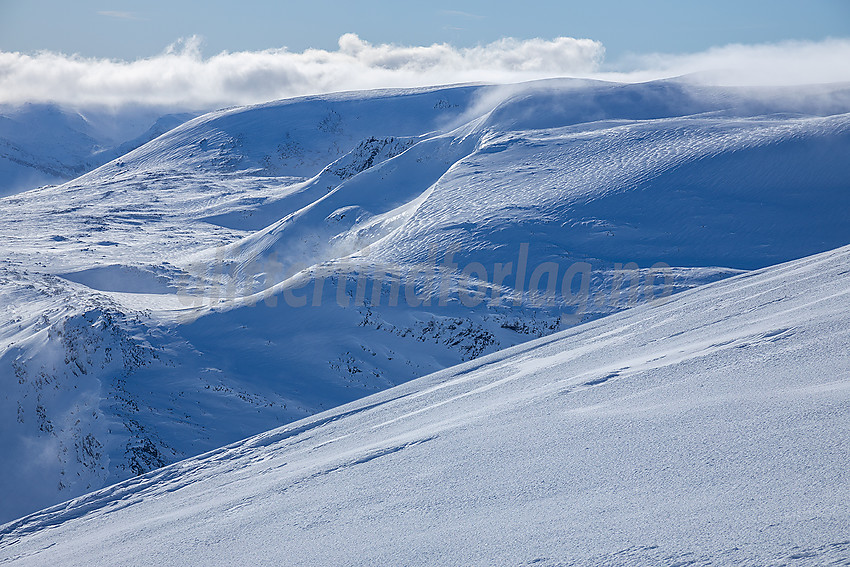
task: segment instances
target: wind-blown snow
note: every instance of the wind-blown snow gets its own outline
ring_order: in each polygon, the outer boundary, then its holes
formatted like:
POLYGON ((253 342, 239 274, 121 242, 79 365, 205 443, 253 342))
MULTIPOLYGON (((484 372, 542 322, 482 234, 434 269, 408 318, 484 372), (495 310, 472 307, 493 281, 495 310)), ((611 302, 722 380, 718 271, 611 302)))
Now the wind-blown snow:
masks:
POLYGON ((844 85, 771 90, 706 88, 669 80, 637 85, 561 80, 509 86, 468 86, 325 95, 224 110, 197 118, 71 182, 0 199, 0 361, 1 491, 0 518, 7 520, 448 367, 618 311, 631 305, 742 272, 844 246, 850 241, 850 97, 844 85), (672 267, 661 277, 651 268, 661 261, 672 267), (641 269, 624 275, 622 266, 632 262, 641 269), (554 297, 538 297, 551 285, 554 297))
POLYGON ((146 565, 165 562, 184 565, 280 564, 297 565, 472 565, 843 564, 850 560, 850 527, 847 438, 850 433, 850 329, 847 307, 850 296, 850 246, 754 272, 674 296, 666 305, 642 306, 464 364, 34 514, 0 528, 0 562, 22 565, 146 565))

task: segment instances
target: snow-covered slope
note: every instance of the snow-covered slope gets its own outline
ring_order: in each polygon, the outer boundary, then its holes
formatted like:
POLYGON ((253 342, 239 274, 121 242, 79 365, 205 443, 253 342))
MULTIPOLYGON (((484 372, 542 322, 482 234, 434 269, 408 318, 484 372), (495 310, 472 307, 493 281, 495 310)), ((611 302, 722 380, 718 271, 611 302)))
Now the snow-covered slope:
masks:
POLYGON ((461 365, 56 506, 0 528, 0 563, 83 565, 366 565, 843 565, 850 561, 850 481, 846 472, 850 454, 850 246, 680 293, 663 305, 645 305, 461 365))
POLYGON ((0 196, 21 192, 41 185, 61 183, 72 179, 138 147, 197 115, 197 113, 164 113, 161 109, 140 107, 120 110, 100 109, 71 109, 49 104, 25 104, 21 105, 0 105, 0 196))
POLYGON ((302 98, 222 111, 199 117, 71 182, 0 199, 0 418, 1 422, 0 519, 5 520, 448 367, 658 297, 734 274, 846 245, 850 240, 850 90, 846 85, 761 92, 697 87, 674 81, 629 85, 563 80, 504 87, 472 86, 343 94, 302 98))

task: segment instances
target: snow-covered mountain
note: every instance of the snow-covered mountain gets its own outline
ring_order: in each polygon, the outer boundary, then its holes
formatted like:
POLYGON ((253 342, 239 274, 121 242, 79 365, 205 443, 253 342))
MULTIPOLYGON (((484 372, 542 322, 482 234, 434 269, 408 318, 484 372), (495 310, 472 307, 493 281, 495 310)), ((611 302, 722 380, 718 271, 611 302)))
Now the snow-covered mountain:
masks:
POLYGON ((114 159, 138 147, 197 115, 198 113, 165 113, 161 109, 141 107, 126 109, 92 108, 72 109, 50 104, 32 104, 10 105, 0 105, 0 196, 16 193, 47 184, 63 183, 114 159))
POLYGON ((201 116, 73 181, 0 199, 3 259, 0 263, 0 396, 1 518, 6 520, 420 377, 647 301, 750 270, 836 248, 850 242, 850 87, 843 85, 765 91, 700 87, 673 80, 633 85, 561 80, 502 87, 471 86, 326 95, 225 110, 201 116))
POLYGON ((0 562, 18 565, 319 565, 843 565, 850 561, 850 480, 847 473, 850 447, 850 247, 741 275, 677 295, 664 305, 644 305, 472 361, 110 487, 0 527, 0 562))

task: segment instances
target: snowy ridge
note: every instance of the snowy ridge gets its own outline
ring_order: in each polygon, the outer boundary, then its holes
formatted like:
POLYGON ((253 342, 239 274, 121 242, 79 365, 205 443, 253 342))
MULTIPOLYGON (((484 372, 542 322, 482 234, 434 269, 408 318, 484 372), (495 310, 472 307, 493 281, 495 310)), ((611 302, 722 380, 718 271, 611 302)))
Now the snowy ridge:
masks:
POLYGON ((846 308, 850 294, 850 246, 753 272, 673 296, 666 304, 638 307, 464 364, 34 514, 0 528, 0 561, 24 565, 61 561, 68 565, 141 565, 166 559, 186 565, 252 563, 285 556, 291 565, 358 564, 380 562, 457 565, 504 563, 521 565, 782 564, 807 565, 842 564, 850 559, 850 518, 846 507, 850 388, 850 327, 846 308))
POLYGON ((839 247, 850 242, 850 100, 846 84, 765 92, 697 87, 674 81, 629 85, 563 80, 504 87, 464 86, 309 97, 220 111, 197 118, 71 182, 0 199, 3 260, 0 264, 0 418, 4 459, 0 486, 15 486, 0 506, 3 521, 436 371, 665 295, 754 269, 839 247), (660 275, 651 268, 660 261, 672 267, 660 275))

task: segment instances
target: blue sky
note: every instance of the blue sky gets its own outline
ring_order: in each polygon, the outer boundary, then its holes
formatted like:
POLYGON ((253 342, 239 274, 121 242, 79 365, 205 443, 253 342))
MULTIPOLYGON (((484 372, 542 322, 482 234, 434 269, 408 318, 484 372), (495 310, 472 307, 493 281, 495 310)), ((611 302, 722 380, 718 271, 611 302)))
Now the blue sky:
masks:
POLYGON ((179 38, 197 35, 203 38, 202 53, 207 56, 223 51, 248 51, 285 47, 299 52, 307 48, 334 49, 340 36, 349 31, 374 44, 427 45, 446 42, 459 47, 488 43, 507 36, 519 39, 569 37, 594 39, 605 45, 606 61, 614 63, 628 52, 688 53, 731 43, 762 43, 793 39, 808 40, 850 36, 850 3, 846 0, 760 0, 715 0, 709 3, 684 0, 600 1, 522 1, 408 2, 373 0, 354 2, 332 2, 318 0, 292 2, 209 0, 201 2, 169 0, 122 1, 92 0, 0 0, 0 51, 56 51, 87 56, 133 59, 155 55, 179 38))

